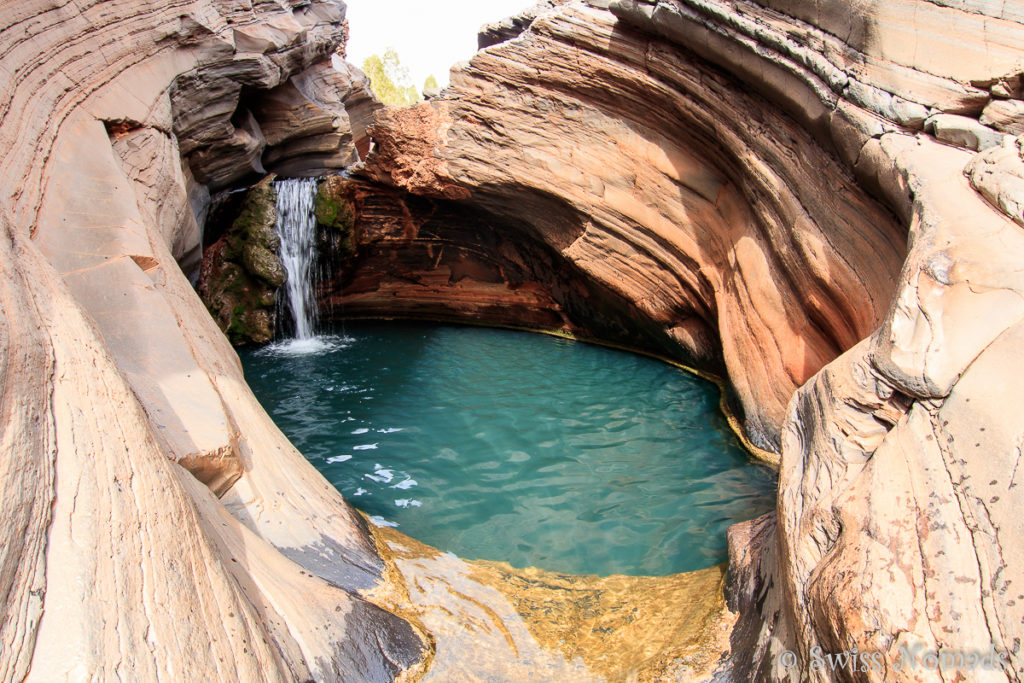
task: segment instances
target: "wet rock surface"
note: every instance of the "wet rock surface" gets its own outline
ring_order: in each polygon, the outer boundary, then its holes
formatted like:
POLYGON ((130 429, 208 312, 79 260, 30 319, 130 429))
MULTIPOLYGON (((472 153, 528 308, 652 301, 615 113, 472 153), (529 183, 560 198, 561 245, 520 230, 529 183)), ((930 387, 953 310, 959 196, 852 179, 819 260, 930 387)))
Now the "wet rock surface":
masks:
POLYGON ((277 253, 281 244, 274 227, 277 220, 276 196, 271 175, 247 191, 238 215, 219 240, 205 251, 198 287, 198 292, 217 324, 234 345, 265 344, 273 339, 275 330, 275 295, 286 279, 284 267, 277 253))

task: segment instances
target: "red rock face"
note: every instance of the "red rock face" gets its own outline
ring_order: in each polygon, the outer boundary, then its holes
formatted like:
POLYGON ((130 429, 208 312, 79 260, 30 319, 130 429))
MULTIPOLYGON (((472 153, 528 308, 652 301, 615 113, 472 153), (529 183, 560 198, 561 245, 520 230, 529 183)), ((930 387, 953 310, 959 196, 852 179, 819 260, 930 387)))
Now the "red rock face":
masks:
POLYGON ((467 199, 471 193, 451 180, 447 173, 447 166, 434 155, 433 150, 442 145, 445 134, 450 124, 446 113, 447 107, 440 103, 436 105, 423 105, 390 110, 382 120, 384 124, 370 129, 370 134, 376 144, 375 163, 367 169, 370 176, 402 187, 417 195, 447 199, 467 199))
MULTIPOLYGON (((377 149, 366 164, 369 175, 423 196, 455 198, 518 226, 591 285, 608 290, 627 303, 627 316, 644 346, 669 350, 671 356, 726 370, 746 419, 748 434, 759 444, 777 451, 785 407, 795 389, 836 356, 875 329, 885 313, 905 251, 903 232, 896 217, 857 186, 851 174, 793 120, 751 93, 741 83, 665 44, 621 27, 608 12, 573 7, 537 20, 524 37, 480 53, 465 70, 453 74, 453 86, 443 100, 380 113, 372 131, 377 149)), ((588 328, 585 311, 574 324, 588 328)))
MULTIPOLYGON (((359 317, 379 318, 400 317, 504 325, 559 332, 620 343, 659 353, 669 353, 670 347, 657 345, 658 338, 647 325, 638 325, 631 302, 587 276, 536 235, 528 224, 507 219, 463 202, 417 197, 401 190, 358 179, 344 181, 341 191, 354 209, 356 253, 329 281, 320 284, 321 316, 336 319, 359 317)), ((551 199, 552 210, 557 209, 557 200, 551 199)))
POLYGON ((546 287, 528 272, 522 256, 526 249, 510 235, 500 239, 485 215, 449 203, 418 199, 395 190, 353 180, 349 184, 355 214, 357 254, 335 279, 320 288, 321 310, 337 317, 405 317, 516 325, 541 329, 575 331, 546 287))

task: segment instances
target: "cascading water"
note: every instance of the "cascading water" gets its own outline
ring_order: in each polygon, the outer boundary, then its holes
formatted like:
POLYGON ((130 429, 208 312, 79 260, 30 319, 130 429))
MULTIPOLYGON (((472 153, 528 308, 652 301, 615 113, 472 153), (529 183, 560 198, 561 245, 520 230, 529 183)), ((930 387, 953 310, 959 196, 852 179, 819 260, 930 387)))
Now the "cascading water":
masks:
POLYGON ((311 178, 276 180, 277 201, 276 205, 278 216, 276 228, 281 243, 279 254, 287 275, 287 281, 279 291, 277 305, 279 337, 281 341, 271 345, 273 351, 291 354, 304 354, 328 351, 343 343, 344 339, 339 337, 318 335, 318 306, 316 296, 316 284, 322 280, 322 270, 329 270, 332 265, 318 255, 317 224, 314 210, 318 179, 311 178))
POLYGON ((279 295, 278 312, 280 319, 292 321, 293 337, 298 340, 312 339, 316 334, 317 306, 314 294, 314 284, 316 253, 316 221, 314 213, 314 205, 317 188, 316 178, 284 179, 275 183, 277 194, 276 204, 278 215, 276 229, 281 241, 280 256, 287 274, 287 280, 279 295))

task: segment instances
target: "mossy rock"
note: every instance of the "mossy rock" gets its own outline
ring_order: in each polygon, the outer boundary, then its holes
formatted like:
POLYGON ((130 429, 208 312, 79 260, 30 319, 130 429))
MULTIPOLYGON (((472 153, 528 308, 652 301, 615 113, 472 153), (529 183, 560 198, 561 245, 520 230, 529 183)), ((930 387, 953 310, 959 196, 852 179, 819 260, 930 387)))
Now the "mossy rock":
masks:
POLYGON ((242 292, 248 284, 245 270, 240 266, 232 262, 225 261, 221 270, 220 277, 217 279, 218 289, 225 293, 230 293, 236 295, 242 292))
POLYGON ((272 174, 249 189, 237 217, 219 241, 208 249, 204 261, 205 280, 200 282, 199 293, 215 320, 234 345, 262 344, 272 340, 275 327, 276 291, 287 280, 284 266, 277 254, 281 244, 276 232, 277 213, 276 204, 277 195, 272 174))
POLYGON ((315 216, 319 225, 337 230, 342 233, 350 233, 354 230, 355 214, 352 202, 347 198, 336 193, 333 189, 336 185, 325 181, 318 186, 318 190, 315 200, 315 216))
POLYGON ((243 305, 237 314, 233 317, 227 333, 230 341, 236 345, 244 345, 252 343, 263 344, 273 341, 275 325, 275 320, 272 311, 268 309, 255 309, 245 310, 243 305))
POLYGON ((225 259, 241 263, 243 249, 246 245, 255 244, 275 253, 280 249, 280 241, 276 232, 277 212, 276 205, 277 193, 272 183, 275 176, 271 175, 249 189, 243 202, 239 213, 224 236, 228 246, 225 259))
POLYGON ((232 227, 236 231, 241 234, 246 243, 256 243, 265 248, 276 251, 280 248, 280 242, 275 229, 278 215, 276 205, 277 193, 272 183, 276 176, 270 175, 255 185, 249 190, 241 212, 232 227))
POLYGON ((319 183, 314 206, 314 212, 319 228, 318 241, 323 249, 329 254, 329 260, 335 268, 343 270, 357 252, 356 226, 357 212, 354 194, 351 183, 343 177, 333 176, 325 179, 319 183))
POLYGON ((276 254, 259 244, 249 243, 244 246, 242 254, 244 268, 251 274, 261 279, 276 290, 286 282, 286 273, 282 261, 276 254))

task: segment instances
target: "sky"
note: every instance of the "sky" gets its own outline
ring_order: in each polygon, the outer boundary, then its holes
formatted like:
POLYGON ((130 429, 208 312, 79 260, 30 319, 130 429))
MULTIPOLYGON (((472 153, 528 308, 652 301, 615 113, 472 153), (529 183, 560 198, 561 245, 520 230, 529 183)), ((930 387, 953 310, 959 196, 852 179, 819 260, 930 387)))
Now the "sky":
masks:
POLYGON ((454 63, 468 59, 476 50, 476 30, 482 25, 515 14, 535 3, 531 0, 346 0, 350 34, 347 50, 348 61, 360 67, 365 59, 372 54, 383 54, 388 46, 397 50, 401 63, 408 68, 417 90, 421 90, 428 75, 433 74, 442 88, 448 84, 448 71, 454 63))

